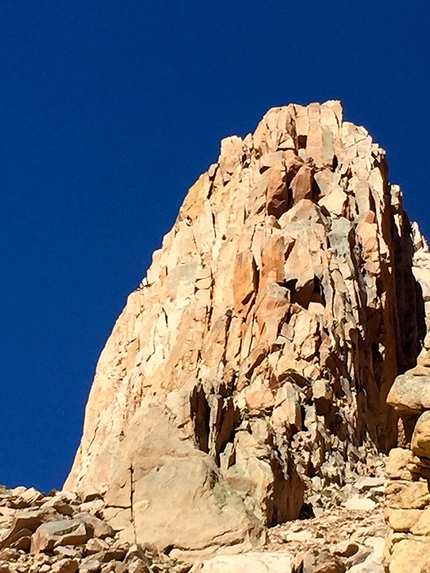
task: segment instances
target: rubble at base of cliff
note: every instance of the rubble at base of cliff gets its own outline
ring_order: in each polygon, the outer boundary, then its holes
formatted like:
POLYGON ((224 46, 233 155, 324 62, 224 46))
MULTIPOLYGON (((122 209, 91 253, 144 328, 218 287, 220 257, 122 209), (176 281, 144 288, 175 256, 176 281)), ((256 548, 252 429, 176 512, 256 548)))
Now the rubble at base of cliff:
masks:
POLYGON ((133 544, 121 541, 118 534, 103 518, 104 500, 99 496, 88 496, 84 499, 69 491, 53 491, 47 496, 33 488, 17 487, 12 490, 0 485, 0 573, 207 573, 256 573, 263 571, 270 573, 342 573, 346 571, 357 572, 382 573, 382 552, 386 527, 384 523, 383 496, 386 482, 383 457, 376 457, 366 468, 369 475, 351 476, 351 482, 341 487, 333 483, 313 496, 303 510, 302 518, 268 529, 265 546, 254 551, 237 554, 202 557, 193 563, 174 559, 169 554, 169 547, 163 553, 149 544, 133 544))
POLYGON ((104 503, 99 496, 88 496, 83 501, 77 494, 67 491, 53 491, 47 496, 33 488, 18 487, 11 489, 0 485, 0 573, 74 573, 78 571, 84 573, 160 573, 164 572, 185 573, 190 569, 190 564, 178 563, 164 553, 159 553, 154 547, 120 542, 116 531, 102 518, 104 503))

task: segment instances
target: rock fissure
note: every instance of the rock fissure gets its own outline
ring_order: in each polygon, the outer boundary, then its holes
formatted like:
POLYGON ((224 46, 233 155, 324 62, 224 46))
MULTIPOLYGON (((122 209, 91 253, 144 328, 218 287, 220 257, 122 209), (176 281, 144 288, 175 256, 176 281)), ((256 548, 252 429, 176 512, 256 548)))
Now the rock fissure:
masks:
POLYGON ((133 529, 134 539, 135 544, 137 541, 137 537, 135 523, 135 515, 134 500, 135 490, 134 475, 134 471, 133 464, 131 464, 129 469, 130 473, 130 521, 132 525, 133 529))

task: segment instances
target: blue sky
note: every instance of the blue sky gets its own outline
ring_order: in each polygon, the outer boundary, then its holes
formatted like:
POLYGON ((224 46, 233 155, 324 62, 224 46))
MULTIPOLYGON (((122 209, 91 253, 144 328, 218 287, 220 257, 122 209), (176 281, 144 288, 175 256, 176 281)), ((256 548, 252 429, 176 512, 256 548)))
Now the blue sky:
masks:
POLYGON ((392 181, 403 185, 408 211, 430 238, 427 173, 429 164, 430 100, 429 2, 380 2, 239 0, 231 2, 116 0, 4 0, 0 7, 0 269, 0 338, 2 399, 0 403, 0 483, 32 485, 46 491, 62 486, 80 439, 84 409, 98 356, 130 291, 137 287, 150 262, 152 252, 172 225, 188 188, 218 155, 220 139, 232 134, 247 135, 271 106, 341 98, 346 119, 365 126, 388 153, 392 181))

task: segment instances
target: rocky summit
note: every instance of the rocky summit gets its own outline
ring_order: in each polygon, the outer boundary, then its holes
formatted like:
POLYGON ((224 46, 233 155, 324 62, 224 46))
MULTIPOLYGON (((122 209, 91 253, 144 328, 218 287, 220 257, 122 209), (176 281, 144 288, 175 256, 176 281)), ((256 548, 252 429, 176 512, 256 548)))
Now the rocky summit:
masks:
MULTIPOLYGON (((419 525, 430 501, 426 480, 430 474, 430 405, 428 393, 430 372, 430 255, 427 243, 403 209, 401 189, 389 182, 386 155, 365 129, 344 120, 339 101, 271 108, 251 135, 223 139, 219 158, 189 190, 173 228, 166 236, 139 288, 131 294, 101 355, 86 410, 83 438, 64 488, 82 500, 102 500, 96 517, 112 530, 110 545, 124 548, 118 568, 107 569, 101 558, 93 571, 141 571, 123 564, 139 557, 149 571, 161 571, 170 558, 180 570, 208 573, 225 572, 379 573, 383 571, 420 573, 427 566, 419 555, 428 531, 419 525), (384 524, 381 507, 385 481, 385 456, 391 449, 388 471, 388 541, 383 561, 384 524), (418 554, 413 572, 403 564, 410 550, 418 554), (165 557, 158 566, 144 549, 165 557), (399 487, 408 501, 399 501, 399 487)), ((63 526, 38 523, 24 537, 30 540, 13 550, 49 555, 63 544, 63 526)), ((100 541, 90 541, 96 551, 111 551, 100 541)), ((83 571, 81 561, 90 550, 83 548, 76 566, 83 571)), ((77 554, 58 552, 63 559, 74 559, 77 554)), ((10 523, 2 536, 10 540, 10 523)), ((85 532, 92 526, 82 519, 85 532)), ((73 513, 64 518, 77 521, 73 513)))

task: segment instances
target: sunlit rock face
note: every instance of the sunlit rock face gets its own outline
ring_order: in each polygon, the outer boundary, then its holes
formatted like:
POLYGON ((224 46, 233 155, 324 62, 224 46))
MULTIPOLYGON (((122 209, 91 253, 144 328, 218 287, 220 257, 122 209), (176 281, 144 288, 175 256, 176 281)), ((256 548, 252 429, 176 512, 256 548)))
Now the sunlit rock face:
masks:
POLYGON ((330 481, 342 483, 350 471, 364 465, 369 452, 389 450, 397 441, 397 413, 386 405, 387 394, 396 376, 415 365, 426 331, 426 301, 430 300, 430 265, 426 242, 404 212, 400 187, 389 184, 385 154, 364 128, 343 121, 340 102, 330 101, 323 104, 297 105, 270 109, 252 135, 223 139, 219 158, 189 191, 173 228, 166 236, 139 288, 130 295, 100 358, 86 411, 83 438, 65 487, 81 493, 102 492, 109 507, 106 516, 125 538, 196 553, 233 545, 237 548, 258 543, 263 525, 273 525, 298 516, 309 493, 330 481))

